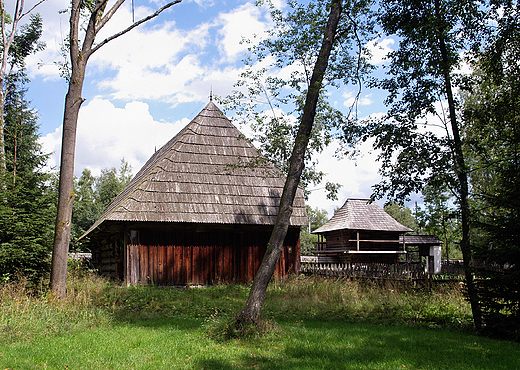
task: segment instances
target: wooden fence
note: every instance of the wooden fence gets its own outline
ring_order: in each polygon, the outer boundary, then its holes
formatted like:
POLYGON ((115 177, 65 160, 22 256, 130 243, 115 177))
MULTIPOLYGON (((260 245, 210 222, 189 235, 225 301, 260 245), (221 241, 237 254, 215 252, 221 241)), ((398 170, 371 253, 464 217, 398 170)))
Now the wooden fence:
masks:
POLYGON ((451 263, 447 264, 443 263, 441 273, 437 274, 428 274, 425 270, 424 264, 420 263, 387 264, 383 263, 346 263, 342 264, 328 263, 319 263, 312 261, 307 261, 303 260, 301 263, 300 273, 318 275, 330 277, 339 277, 355 279, 360 278, 398 280, 439 280, 443 281, 452 280, 462 280, 464 276, 464 271, 461 264, 455 264, 451 263))

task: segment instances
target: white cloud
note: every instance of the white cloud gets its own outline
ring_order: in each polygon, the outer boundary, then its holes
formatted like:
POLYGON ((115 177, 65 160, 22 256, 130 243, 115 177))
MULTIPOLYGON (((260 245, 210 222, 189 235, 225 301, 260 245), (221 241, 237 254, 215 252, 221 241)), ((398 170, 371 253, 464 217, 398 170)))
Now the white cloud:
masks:
POLYGON ((218 33, 221 35, 222 39, 220 43, 223 47, 224 57, 229 61, 234 61, 238 58, 240 59, 246 53, 248 46, 246 43, 241 43, 242 39, 251 40, 263 37, 267 28, 267 24, 261 20, 262 16, 262 12, 258 7, 251 3, 247 3, 227 13, 222 13, 217 17, 216 25, 219 29, 218 33))
MULTIPOLYGON (((78 123, 75 168, 75 175, 79 176, 84 168, 90 168, 94 174, 99 174, 101 169, 114 167, 119 168, 120 162, 123 157, 132 166, 134 173, 140 169, 153 153, 163 145, 188 123, 188 118, 174 123, 156 122, 150 114, 148 105, 144 103, 135 101, 128 103, 122 108, 116 108, 109 100, 95 99, 81 109, 78 123)), ((54 152, 49 162, 49 166, 58 168, 59 164, 61 141, 61 126, 41 139, 44 152, 54 152)))
POLYGON ((214 6, 214 1, 202 0, 188 0, 188 2, 194 2, 200 6, 200 7, 204 8, 208 8, 214 6))
MULTIPOLYGON (((43 32, 40 41, 46 42, 46 49, 26 58, 26 63, 29 76, 32 79, 37 76, 47 80, 56 80, 60 78, 57 66, 54 63, 62 60, 60 53, 61 46, 68 33, 69 25, 69 13, 59 14, 59 11, 64 10, 70 7, 70 0, 47 0, 34 9, 33 13, 40 13, 43 23, 43 32)), ((26 1, 24 9, 26 11, 30 9, 37 1, 26 1)), ((30 21, 29 15, 22 19, 22 23, 30 21)))
POLYGON ((331 145, 324 150, 321 154, 314 156, 318 161, 318 169, 327 174, 324 179, 323 183, 328 182, 338 183, 342 185, 339 191, 337 200, 330 200, 326 198, 326 191, 321 186, 317 186, 317 190, 311 191, 307 204, 313 207, 317 207, 321 209, 326 209, 331 218, 335 207, 341 207, 347 198, 369 198, 372 193, 372 186, 380 182, 382 177, 378 174, 380 164, 376 161, 377 155, 372 149, 372 142, 366 142, 359 146, 359 149, 362 154, 355 159, 344 158, 338 158, 334 155, 339 147, 339 143, 335 140, 331 145))
POLYGON ((390 51, 394 51, 391 47, 395 42, 395 40, 391 38, 386 38, 382 39, 378 38, 373 40, 369 42, 366 46, 370 54, 370 62, 374 64, 382 64, 386 62, 386 57, 390 51))
MULTIPOLYGON (((353 92, 348 90, 344 92, 343 97, 346 100, 342 103, 345 107, 349 108, 354 104, 356 103, 356 98, 353 92)), ((371 94, 366 94, 368 95, 360 96, 357 103, 358 106, 367 106, 372 104, 373 102, 371 98, 371 94)))

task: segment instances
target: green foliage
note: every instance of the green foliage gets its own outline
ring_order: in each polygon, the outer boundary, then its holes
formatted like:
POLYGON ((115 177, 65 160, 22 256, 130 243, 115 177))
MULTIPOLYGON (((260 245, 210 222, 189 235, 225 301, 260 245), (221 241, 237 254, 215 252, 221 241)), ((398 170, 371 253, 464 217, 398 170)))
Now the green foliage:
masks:
POLYGON ((408 207, 398 204, 400 203, 392 202, 394 203, 389 203, 384 206, 384 211, 387 213, 397 221, 403 225, 411 229, 416 233, 419 231, 419 227, 418 222, 412 213, 412 210, 408 207))
POLYGON ((496 268, 488 267, 477 270, 479 294, 486 323, 485 331, 492 335, 520 340, 520 227, 520 154, 520 69, 518 62, 520 55, 520 25, 518 21, 519 10, 515 7, 508 8, 498 20, 498 31, 475 64, 475 88, 465 96, 465 112, 466 126, 464 131, 467 144, 467 151, 473 167, 471 179, 474 193, 473 199, 476 252, 476 257, 487 264, 502 267, 498 272, 496 268))
POLYGON ((22 276, 35 283, 48 274, 49 266, 49 252, 51 248, 53 235, 54 195, 48 184, 50 176, 42 171, 49 155, 42 154, 39 138, 36 112, 28 108, 28 103, 25 99, 24 79, 20 80, 18 75, 9 75, 7 83, 9 93, 6 97, 4 123, 6 158, 6 171, 0 182, 6 187, 0 198, 0 269, 3 279, 15 279, 22 276))
POLYGON ((301 228, 300 237, 300 241, 301 255, 312 255, 312 251, 316 250, 315 244, 318 240, 318 236, 310 233, 325 224, 328 220, 328 215, 326 210, 322 209, 321 210, 317 207, 313 208, 307 205, 306 207, 308 220, 309 220, 309 225, 301 228))
POLYGON ((30 19, 28 23, 24 24, 20 27, 20 31, 15 34, 13 41, 13 43, 9 49, 9 62, 11 66, 23 71, 25 67, 25 58, 31 54, 35 53, 44 49, 45 47, 45 43, 39 40, 42 34, 43 21, 39 13, 33 14, 28 15, 30 19))
POLYGON ((224 342, 237 339, 244 340, 249 340, 262 337, 263 335, 272 334, 277 330, 277 326, 273 321, 267 320, 261 318, 256 324, 250 323, 243 323, 238 327, 235 315, 223 315, 217 312, 216 312, 205 320, 202 326, 205 333, 208 337, 217 341, 218 342, 224 342))
POLYGON ((0 283, 0 344, 20 340, 30 340, 48 335, 75 333, 91 328, 110 327, 118 323, 134 323, 146 320, 197 320, 207 334, 219 340, 233 339, 237 336, 243 338, 278 332, 277 323, 284 320, 362 321, 383 324, 397 324, 413 326, 465 329, 470 327, 471 314, 459 287, 455 285, 440 286, 431 291, 414 290, 410 287, 389 284, 383 285, 339 279, 325 279, 318 277, 293 277, 270 285, 267 294, 265 315, 257 328, 249 328, 241 333, 232 325, 235 314, 239 311, 249 291, 248 285, 217 285, 205 288, 141 287, 125 287, 113 284, 101 277, 88 273, 71 270, 68 277, 67 296, 65 300, 57 302, 41 288, 29 289, 23 280, 17 283, 0 283))
MULTIPOLYGON (((460 210, 462 230, 460 243, 465 265, 471 262, 468 170, 461 140, 460 106, 456 91, 467 86, 468 78, 459 71, 465 56, 479 49, 491 22, 488 4, 471 0, 421 1, 415 0, 381 1, 378 17, 383 32, 399 39, 399 47, 388 55, 387 75, 382 79, 373 81, 372 86, 387 90, 389 94, 385 101, 389 111, 381 118, 369 118, 359 125, 345 131, 345 139, 365 141, 375 137, 374 148, 381 151, 378 159, 381 163, 380 172, 384 180, 373 187, 375 199, 385 197, 391 201, 409 200, 411 194, 418 193, 428 186, 440 193, 449 188, 452 193, 460 210)), ((471 303, 476 327, 482 327, 482 319, 472 275, 467 272, 468 296, 471 303)))
POLYGON ((518 356, 511 355, 520 351, 519 343, 491 340, 465 332, 471 316, 467 303, 456 286, 438 287, 429 292, 407 289, 398 286, 367 284, 343 280, 330 280, 312 277, 294 278, 271 285, 268 291, 265 331, 260 336, 253 330, 250 336, 237 338, 229 334, 229 323, 247 296, 248 286, 228 285, 185 289, 150 287, 126 287, 114 285, 99 277, 71 274, 68 280, 66 299, 58 302, 41 290, 29 290, 21 281, 17 284, 0 284, 0 367, 5 368, 30 368, 127 369, 230 369, 234 368, 295 369, 333 368, 364 369, 424 368, 429 369, 514 369, 520 366, 518 356))
MULTIPOLYGON (((254 132, 254 140, 259 142, 262 153, 281 170, 286 173, 300 119, 302 115, 311 72, 315 63, 323 38, 323 33, 328 17, 330 2, 322 0, 314 0, 302 5, 295 1, 288 1, 289 9, 284 13, 269 1, 260 1, 259 5, 268 7, 274 25, 267 38, 254 45, 251 39, 246 42, 250 44, 250 54, 245 61, 246 67, 235 86, 236 90, 222 102, 226 110, 234 110, 236 118, 241 124, 250 126, 254 132), (278 71, 286 67, 292 70, 288 76, 278 71)), ((327 88, 337 88, 340 83, 357 85, 360 89, 363 76, 371 69, 365 59, 361 45, 365 44, 373 35, 370 5, 370 1, 357 0, 344 2, 343 14, 338 27, 337 36, 329 61, 317 106, 316 114, 305 159, 305 168, 301 180, 302 187, 321 183, 324 173, 316 169, 317 162, 313 160, 313 154, 321 152, 334 138, 338 127, 346 123, 352 117, 346 117, 327 101, 327 88)), ((327 183, 326 187, 330 198, 335 199, 340 184, 327 183)))
POLYGON ((56 302, 51 294, 46 293, 42 285, 38 286, 30 285, 23 279, 16 282, 0 282, 0 300, 2 304, 0 308, 0 345, 11 342, 31 340, 35 337, 42 337, 50 335, 60 335, 78 332, 102 325, 109 326, 112 320, 104 311, 93 304, 95 296, 107 287, 107 282, 96 276, 89 276, 88 279, 80 279, 72 278, 69 282, 67 299, 61 302, 56 302))
POLYGON ((472 323, 471 312, 463 294, 462 287, 455 283, 437 287, 431 291, 424 291, 420 288, 415 288, 411 285, 394 282, 349 281, 341 279, 327 279, 311 276, 309 277, 298 277, 272 287, 267 301, 266 310, 268 316, 283 317, 290 319, 308 319, 315 318, 333 320, 364 321, 379 323, 432 327, 470 328, 472 323))
POLYGON ((115 197, 124 189, 131 179, 131 166, 122 158, 119 172, 114 168, 102 170, 100 176, 94 177, 89 169, 84 169, 80 178, 76 180, 75 187, 76 199, 73 206, 72 224, 71 233, 71 242, 73 250, 81 251, 83 247, 83 242, 76 240, 83 235, 102 214, 115 197))
POLYGON ((454 156, 453 136, 448 110, 437 110, 438 103, 447 99, 447 84, 453 84, 453 88, 465 86, 465 78, 456 74, 456 70, 462 61, 463 52, 470 50, 481 38, 479 32, 485 30, 484 23, 485 19, 479 6, 480 2, 472 1, 406 1, 382 1, 378 14, 379 21, 384 32, 399 38, 399 48, 389 53, 385 78, 371 81, 371 86, 384 89, 389 93, 385 103, 388 107, 388 113, 380 119, 368 119, 359 124, 346 127, 344 139, 348 141, 367 141, 371 136, 375 138, 374 148, 381 150, 379 158, 381 163, 380 172, 383 176, 383 181, 374 187, 374 196, 381 198, 386 196, 393 201, 409 199, 410 194, 421 193, 425 185, 444 188, 459 189, 454 156), (441 43, 447 48, 447 62, 441 59, 441 43), (435 4, 441 9, 436 13, 435 4))
POLYGON ((423 197, 423 207, 417 210, 417 216, 421 234, 434 235, 438 237, 443 243, 442 248, 442 257, 448 259, 462 259, 462 253, 460 249, 461 229, 460 213, 456 205, 453 200, 453 196, 447 191, 443 191, 427 185, 422 191, 423 197))

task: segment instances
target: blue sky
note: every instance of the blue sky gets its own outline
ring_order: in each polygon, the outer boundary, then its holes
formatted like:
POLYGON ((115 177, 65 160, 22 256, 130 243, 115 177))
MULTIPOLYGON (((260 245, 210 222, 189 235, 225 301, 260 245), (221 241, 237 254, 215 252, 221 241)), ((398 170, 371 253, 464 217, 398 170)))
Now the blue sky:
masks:
MULTIPOLYGON (((255 6, 253 1, 219 1, 184 0, 181 4, 175 5, 152 22, 136 29, 101 48, 89 61, 83 93, 85 100, 81 108, 78 126, 75 173, 78 177, 84 168, 89 168, 96 175, 104 168, 119 167, 122 157, 131 164, 135 174, 153 153, 198 114, 208 102, 211 88, 215 95, 224 96, 230 93, 244 66, 241 61, 247 48, 239 43, 241 39, 261 34, 271 27, 266 11, 255 6)), ((56 168, 59 162, 63 105, 67 84, 59 75, 56 63, 62 59, 59 52, 61 43, 68 32, 68 14, 58 14, 69 6, 69 0, 47 0, 37 8, 43 17, 45 50, 27 59, 30 82, 27 97, 40 116, 41 133, 44 150, 54 153, 49 164, 56 168)), ((363 154, 355 161, 347 159, 338 160, 334 155, 337 145, 333 145, 317 157, 320 169, 327 173, 326 180, 343 184, 338 201, 327 200, 323 189, 312 191, 308 205, 326 209, 330 214, 348 198, 363 198, 371 196, 371 186, 380 181, 375 155, 368 144, 360 149, 363 154)), ((128 26, 132 19, 130 2, 124 4, 113 19, 107 24, 105 32, 97 41, 128 26)), ((378 114, 383 111, 383 94, 363 92, 361 96, 360 115, 378 114)), ((331 101, 339 108, 346 108, 354 92, 354 88, 344 87, 332 92, 331 101)), ((135 0, 135 16, 138 20, 164 4, 160 1, 135 0)), ((393 39, 380 39, 378 47, 373 48, 373 62, 381 65, 383 56, 393 45, 393 39)), ((6 0, 6 9, 11 12, 13 0, 6 0)), ((37 0, 26 0, 26 10, 37 0)), ((248 128, 240 127, 246 135, 248 128)))

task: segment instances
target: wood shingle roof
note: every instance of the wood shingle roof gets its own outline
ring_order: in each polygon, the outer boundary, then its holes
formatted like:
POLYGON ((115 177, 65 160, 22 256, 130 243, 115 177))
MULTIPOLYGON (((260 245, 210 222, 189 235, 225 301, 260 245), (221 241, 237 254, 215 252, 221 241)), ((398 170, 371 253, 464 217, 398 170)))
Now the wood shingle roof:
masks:
MULTIPOLYGON (((279 203, 285 181, 285 177, 269 162, 257 150, 223 114, 211 100, 208 105, 182 130, 151 157, 126 187, 114 200, 86 234, 92 231, 105 221, 144 221, 223 224, 243 224, 274 225, 277 216, 279 203)), ((307 221, 303 191, 299 189, 295 199, 291 225, 305 225, 307 221)))
POLYGON ((334 215, 328 222, 312 232, 318 234, 330 231, 340 230, 344 229, 357 230, 388 231, 409 232, 414 230, 402 225, 389 215, 373 201, 372 203, 367 199, 348 199, 345 203, 334 215))

